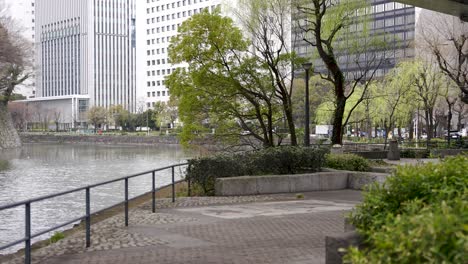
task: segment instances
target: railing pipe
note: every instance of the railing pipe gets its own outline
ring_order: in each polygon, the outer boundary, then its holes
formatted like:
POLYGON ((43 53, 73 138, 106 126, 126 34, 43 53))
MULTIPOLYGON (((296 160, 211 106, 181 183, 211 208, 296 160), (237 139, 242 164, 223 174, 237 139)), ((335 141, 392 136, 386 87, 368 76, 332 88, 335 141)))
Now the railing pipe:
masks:
POLYGON ((155 213, 156 209, 156 192, 155 175, 155 171, 153 171, 152 174, 152 212, 155 213))
POLYGON ((91 243, 91 233, 90 229, 91 225, 91 221, 90 202, 90 189, 88 186, 86 189, 86 215, 85 217, 86 221, 85 226, 86 224, 86 248, 89 248, 91 243))
POLYGON ((175 200, 175 173, 174 166, 171 167, 172 181, 172 201, 174 204, 175 200))
POLYGON ((128 178, 125 178, 125 226, 128 226, 128 178))
POLYGON ((26 202, 25 207, 25 255, 25 264, 30 264, 31 262, 31 204, 26 202))

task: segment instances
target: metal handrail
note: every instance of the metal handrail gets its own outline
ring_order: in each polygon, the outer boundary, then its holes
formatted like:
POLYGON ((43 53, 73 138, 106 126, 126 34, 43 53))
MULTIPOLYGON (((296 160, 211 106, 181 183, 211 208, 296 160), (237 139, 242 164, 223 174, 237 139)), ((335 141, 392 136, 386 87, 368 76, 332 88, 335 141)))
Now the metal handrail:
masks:
MULTIPOLYGON (((156 209, 156 191, 172 186, 172 202, 175 202, 175 184, 185 181, 183 180, 175 181, 175 168, 188 165, 188 163, 180 163, 143 172, 86 186, 35 198, 9 204, 0 206, 0 211, 25 205, 25 237, 21 239, 11 242, 5 245, 0 246, 0 250, 3 250, 13 246, 25 242, 25 264, 31 264, 31 240, 34 238, 63 227, 78 221, 85 220, 86 243, 85 247, 90 247, 91 241, 91 212, 90 208, 91 200, 90 191, 93 188, 121 181, 125 181, 125 188, 124 201, 110 206, 93 213, 98 213, 109 209, 119 205, 124 204, 125 220, 125 226, 128 226, 128 221, 129 217, 128 212, 128 206, 129 202, 128 193, 128 180, 140 176, 151 174, 152 178, 152 190, 138 196, 139 197, 152 193, 152 212, 155 213, 156 209), (85 191, 86 203, 86 211, 85 215, 34 234, 31 234, 31 204, 37 202, 81 191, 85 191), (167 170, 171 168, 171 183, 160 187, 156 189, 156 177, 155 173, 159 171, 167 170)), ((188 182, 188 191, 190 196, 190 182, 188 182)))

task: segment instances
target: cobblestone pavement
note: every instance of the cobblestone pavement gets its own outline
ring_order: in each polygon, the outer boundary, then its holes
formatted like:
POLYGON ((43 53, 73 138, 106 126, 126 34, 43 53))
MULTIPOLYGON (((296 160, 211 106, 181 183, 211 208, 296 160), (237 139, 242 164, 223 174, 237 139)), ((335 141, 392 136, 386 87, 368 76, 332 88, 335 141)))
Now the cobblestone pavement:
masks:
MULTIPOLYGON (((160 199, 157 204, 158 210, 156 214, 151 214, 151 204, 147 203, 130 211, 129 227, 125 227, 122 214, 111 217, 92 226, 92 244, 90 248, 84 248, 85 241, 83 232, 76 233, 46 247, 32 252, 33 263, 113 263, 291 263, 324 263, 324 239, 325 235, 343 231, 345 213, 351 209, 360 199, 360 193, 356 191, 344 190, 340 191, 305 193, 305 199, 299 200, 292 194, 233 197, 212 197, 178 198, 175 204, 165 199, 160 199)), ((24 259, 18 258, 8 263, 22 263, 24 259)))

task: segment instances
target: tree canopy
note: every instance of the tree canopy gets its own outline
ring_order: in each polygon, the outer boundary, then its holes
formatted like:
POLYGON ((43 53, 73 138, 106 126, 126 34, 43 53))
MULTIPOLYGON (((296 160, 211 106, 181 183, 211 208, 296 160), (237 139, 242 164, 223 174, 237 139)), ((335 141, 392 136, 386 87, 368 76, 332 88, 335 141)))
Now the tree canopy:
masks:
POLYGON ((179 110, 180 118, 184 125, 182 135, 182 142, 188 142, 202 132, 215 129, 216 135, 228 141, 238 140, 241 131, 248 131, 250 135, 260 141, 264 147, 275 146, 273 131, 275 124, 282 119, 282 113, 275 97, 275 81, 271 76, 267 65, 248 53, 250 43, 243 35, 240 29, 235 26, 231 18, 221 16, 218 12, 210 13, 206 10, 185 21, 179 29, 179 34, 172 39, 169 54, 172 64, 188 63, 188 68, 179 68, 168 77, 166 83, 171 92, 171 96, 179 99, 179 110))

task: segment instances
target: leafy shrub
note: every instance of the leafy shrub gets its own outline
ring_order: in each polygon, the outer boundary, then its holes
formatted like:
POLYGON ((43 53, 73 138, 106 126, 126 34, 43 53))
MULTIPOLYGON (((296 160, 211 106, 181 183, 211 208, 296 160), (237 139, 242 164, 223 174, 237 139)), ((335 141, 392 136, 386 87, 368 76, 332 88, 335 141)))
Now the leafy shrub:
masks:
POLYGON ((347 261, 354 263, 465 263, 468 258, 468 252, 467 248, 468 234, 466 227, 468 223, 468 203, 465 196, 465 200, 458 198, 452 201, 450 206, 444 201, 431 205, 422 206, 419 200, 411 201, 406 204, 404 213, 395 217, 380 229, 373 232, 371 240, 371 247, 367 249, 361 250, 354 248, 350 249, 346 257, 347 261))
POLYGON ((189 164, 186 177, 195 185, 198 185, 206 195, 214 195, 214 185, 216 178, 255 175, 288 174, 293 174, 303 172, 312 172, 319 171, 323 165, 326 149, 319 149, 295 147, 278 147, 276 148, 269 148, 258 151, 241 153, 232 155, 220 155, 189 160, 189 164))
POLYGON ((370 187, 364 195, 364 202, 352 213, 350 218, 351 222, 365 238, 368 245, 367 249, 361 250, 354 248, 348 252, 347 259, 354 263, 461 263, 467 259, 468 223, 468 155, 448 158, 440 164, 433 164, 399 167, 393 176, 388 178, 384 185, 380 186, 376 184, 370 187))
POLYGON ((341 170, 358 171, 370 171, 370 166, 368 160, 360 156, 353 154, 327 154, 325 158, 325 167, 341 170))
POLYGON ((10 168, 10 164, 8 160, 0 160, 0 171, 7 170, 10 168))

